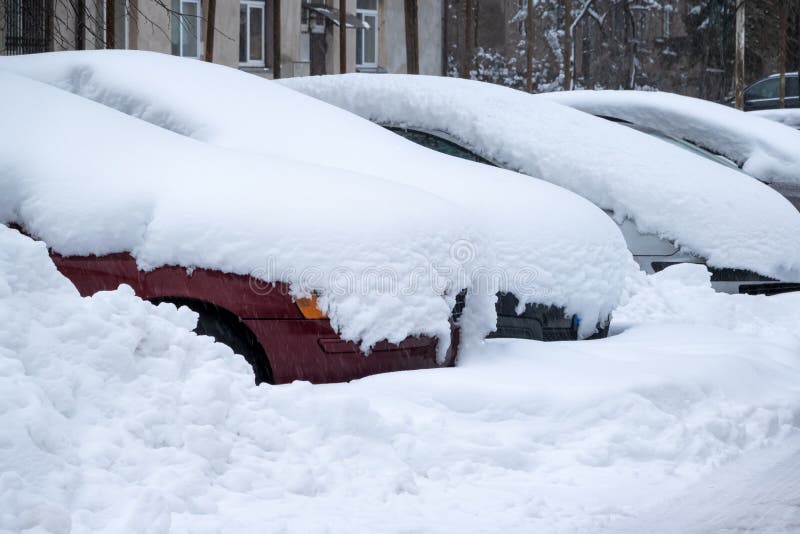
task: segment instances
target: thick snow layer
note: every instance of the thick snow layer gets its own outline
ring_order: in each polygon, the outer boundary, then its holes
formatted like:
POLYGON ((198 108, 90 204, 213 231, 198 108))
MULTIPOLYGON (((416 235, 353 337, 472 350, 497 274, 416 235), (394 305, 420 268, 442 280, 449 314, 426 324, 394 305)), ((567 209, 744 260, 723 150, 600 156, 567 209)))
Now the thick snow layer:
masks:
POLYGON ((549 99, 595 115, 616 118, 655 129, 664 133, 690 142, 733 160, 747 173, 765 182, 779 182, 800 184, 800 132, 792 131, 752 113, 745 113, 730 107, 700 99, 669 93, 646 91, 575 91, 541 94, 536 97, 549 99))
POLYGON ((800 109, 796 108, 788 108, 785 109, 761 110, 749 112, 760 117, 766 118, 773 121, 778 122, 796 129, 800 129, 800 109))
MULTIPOLYGON (((7 126, 0 131, 0 222, 17 222, 61 254, 83 255, 130 251, 144 270, 166 264, 209 268, 290 283, 295 294, 319 291, 322 305, 345 339, 360 340, 365 348, 384 338, 396 342, 412 334, 439 335, 441 351, 448 347, 450 314, 457 292, 471 285, 475 268, 486 265, 487 256, 478 254, 464 262, 453 254, 453 243, 467 242, 482 253, 492 251, 464 209, 418 189, 373 177, 284 159, 241 153, 198 142, 45 84, 0 70, 0 115, 7 126), (375 276, 376 269, 387 276, 375 276)), ((483 327, 489 328, 496 322, 491 302, 475 313, 483 327)))
MULTIPOLYGON (((489 316, 479 310, 493 306, 494 291, 513 291, 522 301, 557 305, 581 316, 581 335, 591 334, 598 320, 603 320, 618 302, 626 273, 634 266, 618 228, 601 211, 582 198, 551 184, 512 173, 438 154, 415 145, 356 116, 276 84, 232 69, 158 54, 136 52, 52 53, 0 59, 0 67, 53 85, 202 142, 263 155, 277 155, 381 177, 432 193, 466 209, 461 215, 446 214, 445 229, 474 222, 489 241, 474 241, 468 231, 452 244, 453 256, 466 263, 482 260, 472 271, 484 273, 470 279, 476 298, 468 298, 467 322, 473 306, 480 317, 489 316)), ((417 206, 387 192, 381 210, 390 202, 391 213, 404 212, 407 219, 418 219, 417 206)), ((470 330, 486 332, 486 319, 470 330)))
MULTIPOLYGON (((779 501, 797 495, 797 481, 780 477, 790 447, 797 442, 800 403, 800 294, 774 298, 714 294, 701 267, 672 269, 641 281, 626 307, 628 330, 607 340, 576 343, 549 343, 497 340, 467 350, 458 368, 379 375, 347 384, 254 386, 248 364, 225 347, 189 332, 196 314, 165 304, 157 307, 136 298, 128 287, 82 299, 51 264, 44 246, 0 225, 0 532, 226 533, 453 532, 617 532, 633 524, 629 532, 650 532, 665 503, 682 502, 686 516, 720 526, 759 526, 761 531, 790 532, 798 514, 789 501, 774 514, 753 517, 768 510, 765 502, 735 499, 735 483, 754 475, 758 488, 740 486, 743 496, 771 495, 779 501), (704 481, 734 481, 721 505, 710 501, 704 481), (771 483, 784 494, 770 493, 771 483)), ((702 523, 685 523, 700 533, 702 523)))
POLYGON ((449 78, 395 75, 378 76, 346 75, 287 79, 281 83, 381 123, 431 131, 443 131, 492 162, 553 182, 580 194, 602 208, 612 210, 618 219, 632 218, 640 231, 672 240, 689 251, 706 258, 711 266, 744 268, 779 278, 797 279, 800 274, 800 213, 781 195, 745 175, 638 132, 522 92, 485 83, 449 78))

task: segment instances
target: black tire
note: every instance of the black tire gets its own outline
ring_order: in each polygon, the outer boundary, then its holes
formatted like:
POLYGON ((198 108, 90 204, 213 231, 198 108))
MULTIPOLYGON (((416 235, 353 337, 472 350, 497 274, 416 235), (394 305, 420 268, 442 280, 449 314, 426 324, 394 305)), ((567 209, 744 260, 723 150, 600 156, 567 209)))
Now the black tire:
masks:
POLYGON ((610 320, 603 326, 598 326, 598 330, 592 335, 586 338, 590 340, 599 339, 603 339, 608 337, 610 325, 610 320))
POLYGON ((158 298, 150 300, 155 304, 163 302, 169 302, 178 306, 186 306, 199 314, 197 326, 193 331, 198 334, 213 337, 215 341, 227 345, 237 354, 243 356, 253 369, 255 377, 255 383, 274 383, 272 373, 265 352, 255 336, 239 319, 236 315, 224 309, 202 301, 180 298, 158 298))

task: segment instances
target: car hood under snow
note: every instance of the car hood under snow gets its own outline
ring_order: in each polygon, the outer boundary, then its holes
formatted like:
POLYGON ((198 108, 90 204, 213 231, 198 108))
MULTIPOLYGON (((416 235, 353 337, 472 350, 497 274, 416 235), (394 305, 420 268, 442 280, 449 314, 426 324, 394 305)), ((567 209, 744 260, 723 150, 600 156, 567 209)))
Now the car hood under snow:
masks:
POLYGON ((0 71, 14 71, 26 77, 3 73, 4 115, 25 131, 3 131, 2 221, 17 221, 64 254, 96 254, 130 250, 144 268, 173 264, 211 268, 289 282, 298 294, 314 290, 343 337, 370 345, 383 338, 396 341, 417 333, 449 337, 448 315, 459 290, 470 289, 462 321, 466 334, 482 335, 495 328, 494 294, 512 290, 522 301, 556 305, 581 316, 584 336, 617 305, 631 260, 621 235, 604 214, 580 197, 546 183, 432 153, 386 132, 385 148, 373 157, 359 158, 354 147, 374 130, 363 120, 281 86, 229 68, 152 53, 98 52, 49 54, 0 59, 0 71), (374 276, 359 276, 369 269, 386 267, 400 288, 387 295, 374 276), (340 271, 344 265, 351 275, 343 295, 340 271), (50 147, 51 154, 42 158, 41 147, 50 147))
MULTIPOLYGON (((376 76, 349 74, 281 80, 282 84, 341 107, 381 124, 445 133, 480 156, 507 168, 552 182, 580 194, 602 208, 613 211, 616 219, 632 218, 639 231, 668 239, 690 252, 706 258, 710 266, 748 269, 780 279, 800 278, 800 215, 786 199, 765 185, 741 173, 644 134, 539 97, 497 85, 453 78, 400 75, 376 76)), ((360 146, 370 152, 377 143, 360 146)))

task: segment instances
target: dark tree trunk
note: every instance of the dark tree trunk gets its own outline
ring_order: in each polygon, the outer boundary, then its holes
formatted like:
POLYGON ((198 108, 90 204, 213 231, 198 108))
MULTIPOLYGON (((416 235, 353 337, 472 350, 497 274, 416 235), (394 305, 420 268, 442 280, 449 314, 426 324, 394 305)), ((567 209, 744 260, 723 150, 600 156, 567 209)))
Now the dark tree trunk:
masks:
POLYGON ((474 21, 473 0, 466 0, 465 11, 465 21, 464 25, 465 33, 463 56, 461 67, 461 78, 469 78, 474 55, 473 51, 474 43, 474 21))
POLYGON ((340 73, 347 73, 347 57, 346 34, 346 20, 347 0, 339 0, 339 6, 340 10, 339 15, 339 29, 340 61, 340 73))
POLYGON ((273 25, 272 31, 273 43, 272 50, 273 54, 272 61, 273 79, 281 79, 281 0, 273 0, 273 15, 272 19, 273 25))
POLYGON ((780 78, 779 89, 779 95, 778 108, 785 108, 786 84, 786 55, 788 26, 787 22, 788 14, 787 0, 779 0, 778 15, 780 17, 779 30, 779 38, 778 65, 780 78))
POLYGON ((216 0, 208 0, 208 9, 206 25, 205 54, 205 60, 208 62, 213 62, 214 39, 215 35, 215 24, 216 4, 216 0))
POLYGON ((533 17, 533 0, 527 0, 527 11, 525 24, 526 38, 526 90, 529 94, 533 92, 533 33, 534 28, 533 17))
POLYGON ((116 20, 115 5, 115 0, 106 0, 105 4, 106 8, 106 23, 105 46, 108 49, 115 49, 115 24, 116 20))
POLYGON ((572 59, 571 54, 572 46, 571 37, 572 11, 571 0, 564 0, 565 7, 564 28, 564 90, 572 90, 572 59))
POLYGON ((85 50, 86 46, 85 40, 86 26, 86 9, 85 0, 76 0, 74 5, 75 7, 75 50, 85 50))
POLYGON ((745 41, 745 0, 736 0, 735 54, 734 82, 735 102, 735 107, 740 110, 744 109, 744 95, 745 41))
POLYGON ((418 25, 418 4, 417 0, 405 0, 404 9, 405 7, 405 35, 407 63, 407 70, 408 74, 419 74, 418 25))

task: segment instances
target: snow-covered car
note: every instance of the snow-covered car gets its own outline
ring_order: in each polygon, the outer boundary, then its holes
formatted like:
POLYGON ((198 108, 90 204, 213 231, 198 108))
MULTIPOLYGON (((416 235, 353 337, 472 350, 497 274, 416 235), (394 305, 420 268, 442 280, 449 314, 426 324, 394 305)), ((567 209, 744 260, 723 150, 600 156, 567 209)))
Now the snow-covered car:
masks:
POLYGON ((800 130, 800 108, 792 108, 790 109, 777 109, 756 111, 750 112, 754 115, 774 121, 790 127, 796 129, 800 130))
POLYGON ((384 180, 278 158, 235 152, 192 140, 57 88, 0 70, 0 113, 13 127, 0 130, 0 220, 48 244, 56 266, 85 295, 127 284, 143 299, 187 305, 200 314, 198 332, 213 335, 249 360, 259 381, 282 383, 300 379, 318 382, 347 380, 378 372, 452 365, 458 340, 451 338, 451 315, 459 292, 467 288, 472 267, 454 260, 449 245, 463 238, 482 245, 484 238, 458 207, 423 191, 384 180), (387 277, 369 276, 377 268, 386 268, 387 277), (414 206, 414 218, 408 218, 405 206, 414 206), (430 270, 431 263, 442 266, 436 273, 430 270))
POLYGON ((321 382, 350 379, 378 372, 452 364, 455 356, 454 320, 463 341, 480 339, 498 328, 500 335, 540 338, 586 337, 603 328, 622 293, 626 268, 633 263, 616 226, 594 205, 566 190, 511 173, 435 154, 386 132, 386 151, 402 160, 388 173, 384 158, 354 170, 329 156, 340 153, 343 133, 350 143, 362 133, 348 131, 348 119, 363 128, 361 119, 271 82, 223 67, 155 53, 55 53, 0 59, 3 116, 21 128, 2 131, 0 182, 0 222, 14 224, 49 245, 58 266, 85 295, 126 283, 145 299, 191 305, 201 314, 200 329, 227 342, 230 331, 239 336, 231 347, 254 346, 265 364, 260 376, 278 383, 299 379, 321 382), (300 127, 323 124, 327 130, 329 147, 316 143, 300 127), (221 85, 238 96, 218 104, 221 85), (272 104, 265 114, 251 113, 254 102, 272 104), (187 99, 181 86, 208 87, 187 99), (293 114, 289 110, 306 110, 317 122, 293 114), (325 113, 347 116, 344 122, 328 121, 325 113), (217 316, 204 328, 204 311, 217 316), (164 83, 140 84, 142 75, 164 83), (417 185, 437 178, 442 184, 417 185), (48 157, 41 157, 41 146, 48 146, 48 157))
MULTIPOLYGON (((623 290, 625 275, 635 268, 620 231, 601 211, 578 195, 543 181, 441 155, 407 141, 352 114, 274 83, 225 67, 151 53, 115 51, 47 54, 0 59, 0 67, 69 91, 208 145, 243 153, 298 160, 381 178, 443 199, 463 210, 457 217, 447 216, 447 225, 476 226, 485 239, 476 241, 465 231, 463 238, 449 242, 452 257, 472 270, 473 276, 457 287, 447 287, 448 296, 463 296, 462 336, 482 337, 486 335, 550 340, 584 338, 598 331, 602 334, 623 290)), ((389 193, 382 202, 410 219, 418 218, 415 203, 404 203, 389 193)), ((337 203, 331 198, 331 209, 319 211, 318 224, 327 223, 328 213, 337 203)), ((367 226, 372 223, 351 207, 350 212, 367 226)), ((317 192, 311 189, 297 196, 298 201, 317 192)), ((303 214, 316 213, 303 205, 303 214)))
POLYGON ((767 184, 783 195, 800 210, 800 132, 765 119, 757 113, 745 113, 726 106, 695 98, 668 93, 645 91, 573 91, 537 95, 600 117, 616 121, 692 151, 719 163, 737 168, 767 184))
MULTIPOLYGON (((285 85, 348 110, 436 150, 469 152, 472 158, 541 178, 580 194, 608 212, 618 222, 640 267, 651 274, 677 263, 704 262, 713 269, 715 289, 731 292, 777 292, 800 288, 800 214, 779 194, 751 177, 634 130, 587 114, 541 97, 490 84, 450 78, 395 75, 338 75, 281 80, 285 85)), ((370 153, 376 144, 367 139, 359 141, 361 149, 370 153)))

